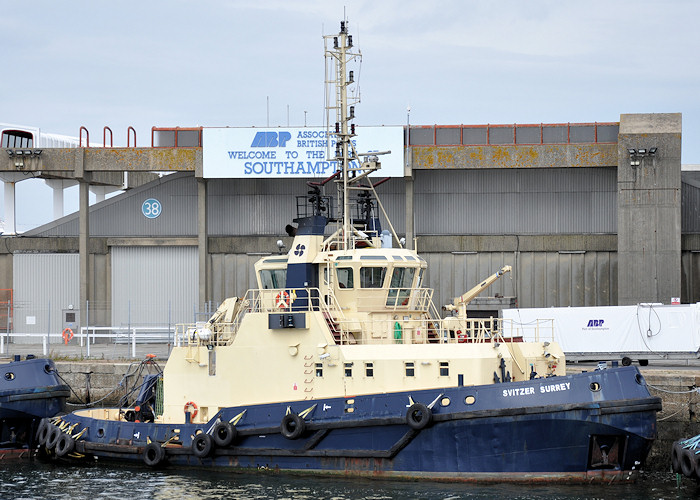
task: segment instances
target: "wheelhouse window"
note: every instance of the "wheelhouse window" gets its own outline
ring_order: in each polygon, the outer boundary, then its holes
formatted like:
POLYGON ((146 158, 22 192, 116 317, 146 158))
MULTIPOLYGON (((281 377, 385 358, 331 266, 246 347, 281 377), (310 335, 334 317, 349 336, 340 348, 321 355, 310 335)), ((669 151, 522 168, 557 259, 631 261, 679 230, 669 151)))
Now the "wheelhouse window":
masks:
POLYGON ((346 377, 352 377, 352 371, 353 363, 344 363, 344 372, 346 377))
POLYGON ((411 267, 395 267, 393 271, 390 284, 390 288, 387 299, 386 306, 396 306, 407 305, 411 290, 416 269, 411 267))
POLYGON ((284 288, 286 284, 286 269, 273 269, 269 270, 260 270, 260 278, 261 284, 263 289, 277 289, 284 288))
POLYGON ((449 376, 449 362, 444 361, 440 361, 440 376, 449 376))
POLYGON ((386 267, 362 267, 360 270, 360 288, 382 288, 386 271, 386 267))
POLYGON ((353 268, 350 267, 346 268, 336 268, 338 287, 341 288, 354 288, 353 272, 353 268))
POLYGON ((406 377, 414 377, 415 373, 414 362, 405 362, 405 371, 406 377))
POLYGON ((372 362, 367 362, 366 364, 365 362, 365 367, 366 377, 373 377, 374 373, 373 364, 372 362))

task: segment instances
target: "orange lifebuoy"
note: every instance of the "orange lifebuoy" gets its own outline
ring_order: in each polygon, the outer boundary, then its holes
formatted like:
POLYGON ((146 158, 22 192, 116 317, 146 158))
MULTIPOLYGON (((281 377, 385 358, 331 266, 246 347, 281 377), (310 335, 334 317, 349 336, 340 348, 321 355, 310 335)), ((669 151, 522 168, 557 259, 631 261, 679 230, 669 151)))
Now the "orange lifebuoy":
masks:
POLYGON ((63 338, 66 345, 67 345, 70 340, 74 337, 74 332, 68 327, 63 330, 62 334, 62 338, 63 338))
POLYGON ((184 406, 184 411, 186 414, 189 410, 188 409, 190 406, 193 410, 193 412, 191 412, 191 419, 194 419, 198 413, 198 409, 197 405, 193 402, 192 401, 188 401, 184 406))
POLYGON ((281 291, 283 292, 279 292, 276 296, 276 304, 278 308, 285 309, 289 307, 288 303, 289 301, 289 294, 285 291, 281 291))

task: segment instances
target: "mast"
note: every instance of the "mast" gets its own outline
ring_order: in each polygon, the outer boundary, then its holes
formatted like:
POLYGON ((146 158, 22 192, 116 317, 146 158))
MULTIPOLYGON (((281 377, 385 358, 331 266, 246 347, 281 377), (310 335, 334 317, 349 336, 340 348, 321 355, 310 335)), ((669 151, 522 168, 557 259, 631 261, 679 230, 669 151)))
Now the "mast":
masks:
POLYGON ((342 222, 343 248, 349 248, 349 239, 352 233, 350 214, 350 200, 349 193, 352 174, 356 173, 351 168, 351 162, 358 160, 357 155, 351 140, 355 135, 355 125, 350 123, 354 118, 354 103, 359 102, 359 96, 348 97, 348 88, 354 84, 354 72, 348 70, 348 63, 361 60, 360 51, 352 52, 353 43, 352 36, 348 32, 348 22, 344 20, 340 24, 340 32, 336 35, 323 36, 326 42, 326 69, 327 99, 334 93, 335 103, 326 102, 326 114, 328 137, 335 137, 335 159, 341 178, 338 184, 338 208, 342 207, 342 222), (330 116, 335 109, 335 119, 334 128, 330 127, 330 116), (332 41, 332 49, 328 47, 328 41, 332 41))

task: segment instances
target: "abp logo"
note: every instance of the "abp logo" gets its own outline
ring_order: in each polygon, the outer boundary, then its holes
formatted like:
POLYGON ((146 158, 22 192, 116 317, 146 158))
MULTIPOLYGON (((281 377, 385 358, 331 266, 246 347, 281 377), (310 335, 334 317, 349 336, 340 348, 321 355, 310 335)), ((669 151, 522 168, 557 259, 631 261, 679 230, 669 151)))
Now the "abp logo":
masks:
POLYGON ((587 327, 602 327, 604 322, 604 320, 600 319, 592 319, 590 320, 589 321, 587 327))
POLYGON ((261 131, 257 132, 252 142, 251 147, 286 147, 286 143, 291 139, 291 134, 285 131, 275 132, 267 132, 261 131))

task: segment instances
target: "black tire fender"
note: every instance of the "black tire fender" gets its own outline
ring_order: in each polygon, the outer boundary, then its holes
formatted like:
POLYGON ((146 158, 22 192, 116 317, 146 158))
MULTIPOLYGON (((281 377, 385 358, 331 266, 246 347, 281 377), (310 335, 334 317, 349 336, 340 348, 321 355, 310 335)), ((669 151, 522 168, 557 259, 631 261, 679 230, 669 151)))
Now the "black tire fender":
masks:
POLYGON ((630 358, 626 356, 624 357, 623 357, 621 361, 623 366, 630 366, 632 362, 631 358, 630 358))
POLYGON ((289 413, 283 417, 280 427, 281 434, 286 438, 292 440, 299 438, 305 431, 305 420, 296 413, 289 413))
POLYGON ((199 458, 204 458, 210 455, 213 449, 213 445, 212 438, 209 434, 203 433, 198 433, 194 438, 191 446, 193 454, 199 458))
POLYGON ((75 442, 74 438, 65 433, 61 433, 55 447, 56 456, 61 457, 66 455, 70 453, 74 450, 75 446, 75 442))
POLYGON ((237 436, 237 431, 236 427, 229 422, 220 421, 216 424, 212 432, 212 438, 217 447, 226 447, 230 445, 237 436))
POLYGON ((427 406, 421 403, 413 403, 406 413, 406 421, 409 426, 410 427, 415 430, 421 430, 430 424, 432 420, 432 412, 427 406))
POLYGON ((43 418, 40 423, 37 429, 36 436, 36 440, 40 446, 45 445, 48 438, 50 428, 50 424, 47 418, 43 418))
POLYGON ((681 470, 683 474, 687 477, 692 478, 694 475, 694 462, 695 464, 694 456, 694 452, 688 449, 683 449, 681 456, 681 470))
POLYGON ((672 451, 671 455, 672 469, 674 473, 681 473, 681 461, 682 449, 678 441, 673 443, 672 451))
POLYGON ((159 443, 155 442, 151 442, 144 447, 142 455, 145 464, 150 467, 155 467, 161 464, 165 457, 165 450, 159 443))
POLYGON ((46 442, 46 448, 50 450, 55 447, 62 433, 62 431, 55 425, 50 425, 46 442))

